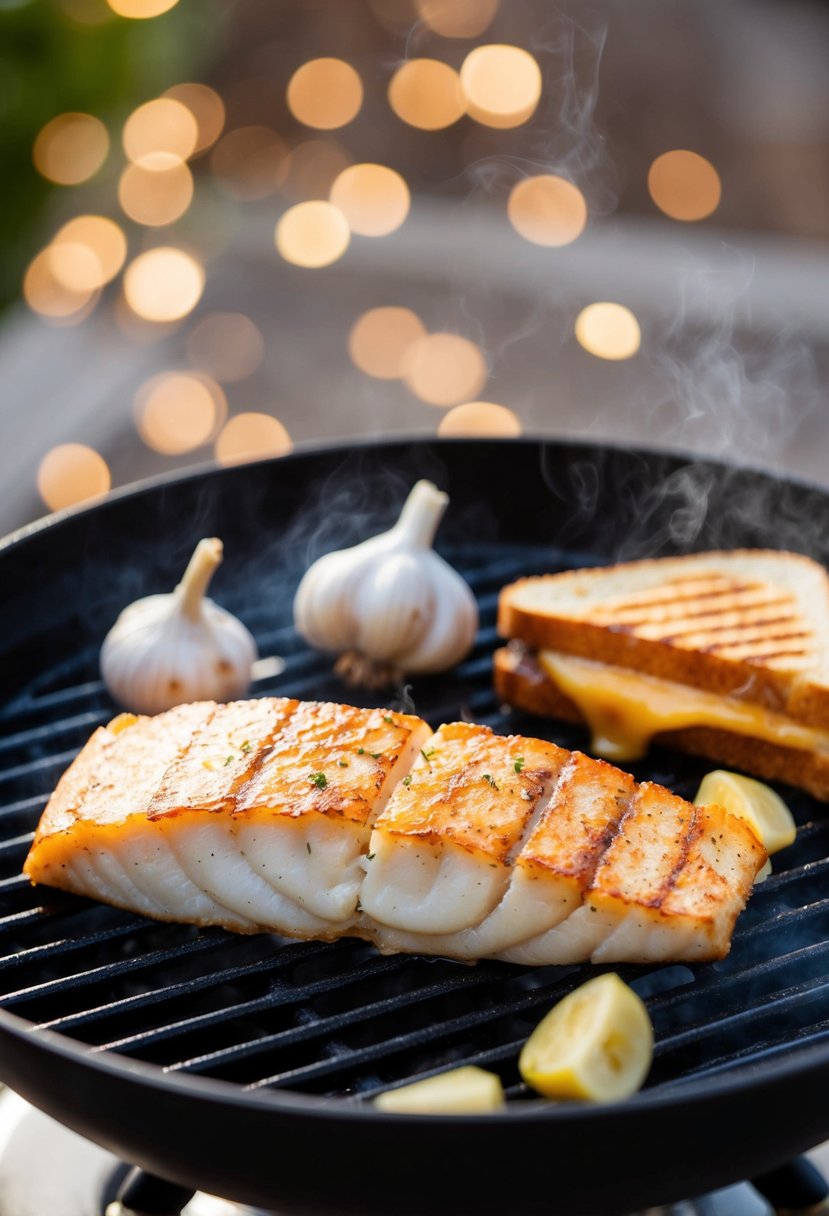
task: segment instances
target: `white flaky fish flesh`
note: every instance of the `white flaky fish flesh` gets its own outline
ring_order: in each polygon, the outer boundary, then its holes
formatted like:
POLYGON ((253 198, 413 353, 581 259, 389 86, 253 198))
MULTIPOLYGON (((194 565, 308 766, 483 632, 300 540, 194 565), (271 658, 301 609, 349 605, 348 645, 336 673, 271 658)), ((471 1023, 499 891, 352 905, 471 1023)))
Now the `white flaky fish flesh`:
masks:
POLYGON ((220 705, 210 702, 185 705, 150 718, 125 715, 97 730, 61 779, 42 816, 23 871, 32 879, 159 919, 325 940, 351 934, 369 939, 383 952, 412 952, 471 960, 493 957, 528 965, 592 962, 704 960, 722 957, 767 852, 747 825, 718 806, 696 807, 655 784, 641 783, 609 764, 538 739, 497 735, 484 725, 449 723, 434 733, 418 716, 276 697, 220 705))

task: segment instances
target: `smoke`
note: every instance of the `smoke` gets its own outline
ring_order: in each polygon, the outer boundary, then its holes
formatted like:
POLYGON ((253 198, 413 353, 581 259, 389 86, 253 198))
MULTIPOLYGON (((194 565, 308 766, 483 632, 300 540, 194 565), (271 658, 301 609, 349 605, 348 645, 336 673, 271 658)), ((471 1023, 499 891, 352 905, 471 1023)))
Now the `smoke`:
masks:
POLYGON ((586 194, 592 215, 608 214, 612 209, 617 199, 616 178, 603 135, 596 122, 601 60, 607 38, 607 22, 597 18, 593 27, 563 12, 555 12, 545 28, 533 32, 531 49, 541 69, 544 81, 541 101, 528 131, 523 133, 521 155, 482 156, 463 170, 472 196, 487 195, 510 187, 523 177, 551 173, 569 179, 586 194))
POLYGON ((784 321, 775 332, 754 329, 750 301, 754 264, 735 251, 722 247, 718 263, 694 269, 680 278, 679 298, 665 303, 661 321, 656 321, 647 346, 662 396, 655 401, 649 422, 654 432, 665 434, 667 443, 677 448, 693 448, 740 463, 774 463, 818 401, 816 370, 811 350, 784 321))

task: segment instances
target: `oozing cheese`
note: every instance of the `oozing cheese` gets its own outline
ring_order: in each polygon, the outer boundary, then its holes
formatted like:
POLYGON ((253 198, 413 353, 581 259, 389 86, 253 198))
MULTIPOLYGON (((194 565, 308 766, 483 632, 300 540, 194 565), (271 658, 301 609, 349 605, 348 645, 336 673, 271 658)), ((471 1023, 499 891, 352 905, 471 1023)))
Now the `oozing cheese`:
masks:
POLYGON ((711 727, 806 751, 829 750, 829 731, 807 728, 782 715, 736 698, 722 697, 673 682, 602 663, 549 650, 538 651, 539 666, 576 706, 592 731, 592 752, 613 761, 632 760, 644 755, 654 735, 690 727, 711 727))

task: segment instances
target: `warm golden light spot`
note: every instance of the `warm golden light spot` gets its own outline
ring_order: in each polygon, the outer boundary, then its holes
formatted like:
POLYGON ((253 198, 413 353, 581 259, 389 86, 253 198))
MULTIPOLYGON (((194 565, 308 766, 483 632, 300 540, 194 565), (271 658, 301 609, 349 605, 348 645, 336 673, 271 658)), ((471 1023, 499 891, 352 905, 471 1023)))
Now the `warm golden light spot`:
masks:
POLYGON ((52 244, 49 249, 51 271, 58 283, 73 292, 81 294, 91 294, 102 286, 103 273, 101 263, 95 252, 86 245, 76 241, 62 241, 57 244, 52 244))
POLYGON ((413 393, 427 403, 440 406, 453 405, 476 396, 486 381, 487 371, 483 354, 475 343, 458 335, 446 332, 436 332, 416 339, 409 348, 405 357, 405 381, 413 393))
POLYGON ((122 135, 123 148, 128 159, 134 162, 140 162, 145 158, 157 153, 167 153, 181 160, 185 160, 195 151, 199 134, 196 119, 190 110, 181 102, 169 97, 160 97, 139 106, 125 122, 122 135))
POLYGON ((60 277, 54 259, 56 250, 63 244, 83 246, 95 256, 97 267, 95 281, 90 285, 94 288, 101 287, 116 276, 125 262, 127 251, 127 241, 123 230, 111 219, 98 215, 81 215, 67 222, 57 233, 52 243, 54 272, 60 277))
POLYGON ((135 222, 149 226, 162 226, 173 222, 186 212, 192 201, 194 190, 192 174, 186 163, 169 153, 155 153, 145 156, 140 162, 130 164, 125 168, 119 180, 118 199, 124 213, 135 222))
POLYGON ((404 376, 406 355, 415 340, 425 335, 425 329, 419 317, 408 308, 389 306, 370 309, 361 316, 351 329, 348 340, 348 349, 350 357, 355 366, 368 375, 381 379, 393 379, 404 376))
POLYGON ((579 189, 567 180, 553 175, 541 175, 524 179, 513 187, 508 200, 508 216, 515 230, 527 240, 540 245, 558 247, 571 243, 582 233, 587 220, 587 205, 579 189))
POLYGON ((609 360, 621 360, 631 357, 638 351, 641 341, 641 333, 637 319, 629 309, 620 304, 609 302, 597 302, 587 307, 578 315, 575 325, 575 336, 584 349, 595 356, 609 360))
POLYGON ((443 437, 468 436, 480 436, 509 438, 519 436, 522 432, 521 422, 512 410, 500 404, 476 401, 455 406, 442 417, 438 427, 438 434, 443 437))
POLYGON ((203 317, 188 335, 186 345, 188 357, 195 366, 208 372, 222 383, 236 382, 244 379, 257 370, 263 359, 265 351, 265 343, 261 332, 251 319, 240 313, 216 312, 203 317))
POLYGON ((242 201, 254 201, 267 197, 277 191, 287 175, 289 163, 289 154, 286 144, 277 133, 268 127, 254 125, 236 128, 223 136, 211 153, 211 167, 216 177, 218 186, 226 196, 242 201))
POLYGON ((75 324, 86 317, 98 294, 92 289, 76 289, 60 281, 55 272, 54 248, 50 246, 38 254, 29 265, 25 273, 22 286, 23 297, 30 308, 44 318, 54 323, 75 324))
POLYGON ((329 265, 343 256, 350 242, 350 231, 348 223, 341 210, 331 203, 320 200, 312 200, 291 206, 281 217, 276 227, 275 240, 277 250, 286 261, 307 268, 318 268, 329 265))
POLYGON ((446 37, 465 38, 477 37, 489 26, 498 8, 498 0, 417 0, 417 9, 419 17, 431 30, 446 37))
POLYGON ((169 372, 155 375, 138 390, 134 402, 137 426, 142 439, 153 450, 166 455, 175 455, 190 451, 207 442, 223 422, 227 412, 226 398, 219 384, 207 376, 195 373, 169 372))
POLYGON ((203 83, 180 83, 168 89, 161 95, 165 98, 170 98, 184 105, 194 117, 197 127, 197 138, 193 154, 199 154, 214 144, 221 134, 225 124, 225 107, 221 97, 215 90, 203 83))
POLYGON ((127 302, 134 312, 145 320, 157 322, 167 322, 177 320, 191 312, 200 299, 205 283, 204 269, 195 258, 183 250, 173 247, 157 247, 138 255, 126 269, 124 277, 124 291, 127 302))
POLYGON ((41 175, 51 181, 63 185, 73 185, 85 181, 95 174, 105 161, 109 148, 109 137, 106 127, 98 118, 88 114, 71 112, 59 115, 44 125, 36 137, 33 148, 33 160, 36 168, 41 175))
POLYGON ((674 150, 664 153, 655 159, 648 172, 648 187, 654 203, 666 214, 672 218, 683 221, 698 221, 711 215, 719 205, 721 194, 721 184, 719 176, 713 165, 699 154, 685 150, 674 150))
POLYGON ((170 10, 177 4, 179 0, 106 0, 110 7, 115 13, 121 16, 133 19, 149 19, 160 15, 170 10))
POLYGON ((338 58, 319 58, 305 62, 290 79, 287 90, 287 104, 294 117, 305 125, 326 130, 338 128, 352 121, 359 111, 363 101, 363 88, 360 76, 350 64, 338 58))
POLYGON ((37 475, 37 487, 42 500, 51 511, 58 511, 97 498, 108 492, 111 487, 111 477, 109 469, 103 457, 93 449, 83 444, 67 443, 52 448, 41 461, 37 475))
POLYGON ((446 128, 460 119, 465 111, 465 101, 458 74, 450 65, 434 59, 420 58, 407 61, 398 68, 391 80, 388 91, 389 102, 394 113, 403 121, 414 127, 425 130, 436 130, 446 128))
POLYGON ((461 67, 460 78, 466 99, 466 110, 472 118, 485 125, 497 128, 513 128, 527 121, 535 111, 541 95, 542 79, 538 64, 533 56, 525 50, 514 45, 491 44, 477 47, 468 54, 461 67))
POLYGON ((229 420, 223 428, 215 443, 215 458, 225 466, 246 461, 284 455, 291 451, 293 445, 289 434, 284 425, 271 415, 255 412, 240 413, 229 420))
POLYGON ((344 215, 352 231, 361 235, 373 237, 385 236, 397 229, 404 221, 410 208, 410 195, 408 187, 401 175, 392 169, 380 164, 363 163, 350 166, 337 177, 331 189, 330 200, 344 215))

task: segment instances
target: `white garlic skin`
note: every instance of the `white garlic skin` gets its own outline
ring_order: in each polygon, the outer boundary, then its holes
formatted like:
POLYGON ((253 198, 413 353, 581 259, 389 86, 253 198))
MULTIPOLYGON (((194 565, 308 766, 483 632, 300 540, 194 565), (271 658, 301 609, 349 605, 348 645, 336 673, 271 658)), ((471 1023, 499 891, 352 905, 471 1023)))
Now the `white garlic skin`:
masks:
POLYGON ((221 543, 212 538, 201 542, 181 583, 173 593, 153 595, 136 601, 123 610, 103 642, 100 658, 101 675, 112 697, 129 711, 153 715, 179 704, 201 700, 225 701, 244 697, 250 686, 257 649, 254 639, 242 622, 203 594, 206 584, 221 559, 221 543))
POLYGON ((436 673, 452 667, 470 651, 478 628, 478 607, 470 588, 457 572, 431 548, 432 538, 449 499, 430 483, 422 480, 413 488, 397 524, 388 531, 350 548, 327 554, 312 565, 302 579, 294 601, 294 619, 297 630, 313 647, 338 653, 353 650, 378 663, 391 664, 410 674, 436 673))

